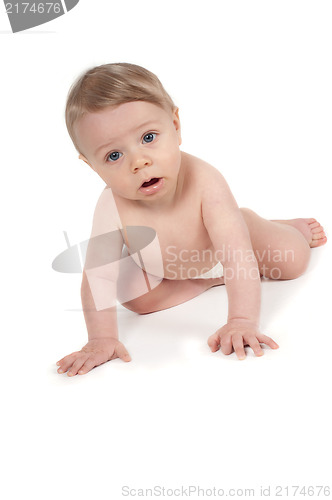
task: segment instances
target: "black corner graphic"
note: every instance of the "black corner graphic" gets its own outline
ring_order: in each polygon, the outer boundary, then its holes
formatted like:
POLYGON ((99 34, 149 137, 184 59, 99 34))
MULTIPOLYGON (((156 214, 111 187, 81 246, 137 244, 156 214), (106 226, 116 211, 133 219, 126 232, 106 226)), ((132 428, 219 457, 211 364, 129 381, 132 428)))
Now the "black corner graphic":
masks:
POLYGON ((79 0, 63 0, 48 2, 50 1, 42 1, 30 2, 18 1, 10 3, 4 0, 5 7, 13 33, 15 33, 29 29, 49 22, 63 15, 76 6, 79 2, 79 0))
POLYGON ((78 4, 79 0, 64 0, 65 2, 66 7, 67 11, 71 10, 73 8, 78 4))

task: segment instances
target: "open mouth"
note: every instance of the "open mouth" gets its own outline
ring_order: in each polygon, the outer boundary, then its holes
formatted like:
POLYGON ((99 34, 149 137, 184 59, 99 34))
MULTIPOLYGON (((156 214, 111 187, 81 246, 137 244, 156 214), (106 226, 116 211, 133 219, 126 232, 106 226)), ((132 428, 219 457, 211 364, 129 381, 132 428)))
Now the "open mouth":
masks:
POLYGON ((143 183, 141 187, 148 187, 158 182, 159 180, 159 178, 153 178, 148 181, 143 183))
POLYGON ((147 181, 143 182, 139 190, 142 194, 147 195, 152 195, 158 192, 163 188, 164 180, 161 176, 161 178, 156 178, 154 177, 147 181))

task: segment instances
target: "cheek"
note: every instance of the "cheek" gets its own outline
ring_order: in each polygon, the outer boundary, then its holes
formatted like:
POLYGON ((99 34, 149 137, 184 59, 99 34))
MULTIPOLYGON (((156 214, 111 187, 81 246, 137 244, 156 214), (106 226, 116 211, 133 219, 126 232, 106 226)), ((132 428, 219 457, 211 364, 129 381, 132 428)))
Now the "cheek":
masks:
POLYGON ((114 175, 114 171, 113 173, 110 168, 104 167, 100 168, 97 172, 102 179, 107 185, 111 187, 113 186, 120 187, 121 183, 117 175, 114 175))
POLYGON ((181 162, 181 152, 178 144, 176 143, 173 148, 169 151, 170 158, 174 167, 179 167, 181 162))
POLYGON ((132 181, 131 176, 122 174, 119 172, 108 172, 104 179, 110 187, 114 189, 117 193, 122 194, 120 193, 125 193, 129 190, 127 189, 132 189, 132 181))
POLYGON ((164 158, 172 159, 174 162, 174 159, 178 157, 181 153, 180 152, 179 146, 178 137, 175 131, 173 132, 175 133, 170 134, 164 144, 161 152, 164 158))

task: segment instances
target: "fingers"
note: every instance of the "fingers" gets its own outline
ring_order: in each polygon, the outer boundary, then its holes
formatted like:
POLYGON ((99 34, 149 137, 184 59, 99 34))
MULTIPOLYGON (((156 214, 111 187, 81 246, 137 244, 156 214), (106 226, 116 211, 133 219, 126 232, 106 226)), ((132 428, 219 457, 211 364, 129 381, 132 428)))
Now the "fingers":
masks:
POLYGON ((131 357, 125 347, 121 342, 118 342, 115 347, 113 346, 114 351, 112 356, 108 349, 103 350, 85 351, 83 347, 82 351, 75 352, 63 358, 56 363, 59 367, 57 371, 60 374, 68 371, 67 375, 70 376, 86 374, 95 367, 104 363, 111 359, 119 358, 126 362, 131 361, 131 357))
MULTIPOLYGON (((243 360, 246 358, 246 354, 244 348, 244 337, 240 334, 234 334, 233 337, 233 347, 236 354, 239 360, 243 360)), ((252 349, 255 355, 258 356, 262 356, 264 353, 262 349, 260 344, 255 336, 253 335, 248 338, 245 345, 249 345, 252 349)))
MULTIPOLYGON (((220 348, 223 354, 228 355, 232 353, 233 352, 233 348, 232 337, 230 334, 224 334, 220 340, 220 348)), ((239 347, 240 349, 242 348, 240 347, 239 347)), ((243 348, 243 343, 242 346, 243 348)))
POLYGON ((82 355, 81 354, 80 352, 75 352, 71 354, 66 356, 60 360, 56 363, 59 367, 57 371, 59 373, 65 373, 73 364, 77 358, 77 357, 82 355))
POLYGON ((74 353, 64 358, 60 362, 61 364, 58 373, 64 373, 68 371, 67 375, 69 376, 82 375, 87 373, 95 367, 100 365, 107 361, 108 357, 103 353, 91 353, 77 352, 79 353, 74 353))
MULTIPOLYGON (((234 334, 232 338, 233 343, 233 347, 236 354, 239 360, 241 360, 245 359, 246 356, 243 343, 243 338, 241 334, 234 334)), ((222 350, 224 353, 223 349, 222 350)))
POLYGON ((219 334, 217 333, 215 333, 208 338, 207 342, 212 352, 217 352, 215 351, 219 350, 220 343, 219 342, 219 334))
POLYGON ((260 356, 264 355, 264 352, 259 342, 257 337, 253 335, 254 336, 249 337, 248 340, 248 344, 252 349, 254 353, 256 356, 260 356))
POLYGON ((267 345, 271 348, 274 349, 278 349, 279 347, 279 346, 274 340, 267 336, 262 334, 260 334, 258 335, 257 336, 258 341, 267 345))
POLYGON ((80 369, 84 364, 87 356, 85 354, 84 358, 83 356, 79 358, 74 362, 67 375, 69 376, 73 376, 77 374, 80 369))
POLYGON ((127 362, 131 361, 131 357, 128 352, 124 345, 122 343, 118 343, 115 350, 115 355, 124 361, 127 362))
POLYGON ((56 371, 60 374, 65 373, 68 371, 67 376, 73 376, 79 374, 85 374, 93 368, 102 363, 97 360, 97 356, 92 356, 91 354, 82 352, 75 352, 63 358, 55 364, 60 365, 60 368, 56 371))
POLYGON ((249 345, 257 357, 264 355, 264 350, 262 349, 261 342, 273 349, 279 348, 278 344, 269 337, 258 332, 238 331, 227 332, 218 330, 220 331, 209 337, 208 344, 212 352, 216 351, 220 348, 221 352, 226 355, 232 354, 233 350, 239 360, 244 360, 246 357, 245 346, 249 345))
POLYGON ((89 357, 80 368, 77 373, 80 375, 86 374, 96 366, 97 366, 96 361, 93 357, 89 357))

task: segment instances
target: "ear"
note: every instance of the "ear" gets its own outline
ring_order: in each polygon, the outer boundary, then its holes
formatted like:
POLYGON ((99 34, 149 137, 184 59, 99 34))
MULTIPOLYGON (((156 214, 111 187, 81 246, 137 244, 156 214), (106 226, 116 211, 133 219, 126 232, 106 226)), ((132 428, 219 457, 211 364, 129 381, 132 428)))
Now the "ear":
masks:
POLYGON ((182 142, 181 133, 181 128, 179 114, 179 109, 177 106, 173 111, 173 123, 177 132, 179 139, 179 144, 180 146, 182 142))
POLYGON ((84 161, 87 164, 94 170, 95 170, 94 168, 89 162, 86 158, 86 157, 81 154, 79 154, 79 159, 84 161))

